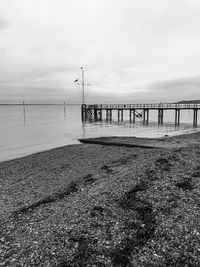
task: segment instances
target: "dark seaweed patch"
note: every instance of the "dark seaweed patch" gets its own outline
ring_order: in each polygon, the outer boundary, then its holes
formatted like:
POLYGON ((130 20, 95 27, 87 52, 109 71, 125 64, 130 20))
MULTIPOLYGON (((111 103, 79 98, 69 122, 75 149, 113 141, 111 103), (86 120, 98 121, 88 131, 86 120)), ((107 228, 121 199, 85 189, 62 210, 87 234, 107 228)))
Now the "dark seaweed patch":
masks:
POLYGON ((113 172, 113 171, 110 166, 105 165, 101 167, 101 170, 103 170, 107 172, 108 173, 113 172))
POLYGON ((160 210, 163 214, 167 216, 168 215, 172 213, 173 209, 177 208, 178 204, 179 203, 174 203, 176 202, 173 203, 170 205, 165 206, 160 208, 160 210))
POLYGON ((60 267, 73 267, 77 266, 77 267, 81 266, 86 267, 91 260, 91 259, 95 252, 94 249, 94 245, 95 245, 97 241, 95 240, 93 240, 85 234, 71 234, 70 239, 71 242, 76 245, 74 254, 73 259, 69 260, 64 260, 60 262, 57 266, 60 267))
POLYGON ((192 176, 195 177, 200 177, 200 166, 197 166, 195 169, 195 171, 192 176))
POLYGON ((76 182, 71 182, 69 186, 67 187, 66 191, 61 192, 63 193, 58 193, 54 195, 50 196, 47 197, 31 205, 30 205, 23 207, 15 212, 15 216, 16 215, 20 213, 24 213, 29 212, 42 205, 45 205, 62 199, 70 194, 78 191, 78 186, 76 182))
POLYGON ((180 267, 184 266, 191 267, 196 267, 200 265, 200 262, 197 260, 196 260, 189 255, 180 254, 180 255, 177 256, 179 257, 175 257, 170 255, 166 255, 165 258, 165 266, 173 266, 180 267))
POLYGON ((181 182, 177 182, 175 185, 175 186, 184 190, 184 191, 188 190, 192 190, 193 186, 190 179, 185 179, 185 180, 181 182))
POLYGON ((93 184, 96 180, 96 179, 92 177, 92 174, 87 174, 87 175, 83 177, 84 181, 84 185, 89 185, 93 184))
POLYGON ((158 178, 156 175, 156 171, 151 169, 147 169, 145 172, 146 175, 148 180, 153 181, 157 180, 158 178))
POLYGON ((161 165, 168 164, 169 162, 169 160, 165 158, 160 158, 156 160, 156 164, 157 163, 161 165))
POLYGON ((154 212, 151 204, 145 201, 138 199, 136 195, 137 192, 147 190, 147 184, 143 181, 137 185, 131 190, 124 195, 119 202, 121 207, 125 209, 131 209, 137 212, 138 217, 140 224, 138 227, 135 223, 131 223, 128 225, 128 229, 126 229, 127 235, 111 252, 111 259, 113 266, 131 266, 131 254, 136 250, 140 248, 145 245, 148 240, 153 237, 156 227, 156 221, 154 212))
POLYGON ((124 247, 121 243, 120 246, 122 247, 116 247, 111 253, 111 257, 112 265, 115 266, 120 267, 127 266, 131 266, 130 263, 130 258, 131 252, 130 248, 131 244, 127 239, 125 242, 124 240, 124 247))
POLYGON ((192 175, 194 177, 200 177, 200 170, 196 170, 192 175))
POLYGON ((146 183, 142 180, 141 182, 137 184, 134 188, 126 193, 125 194, 120 201, 120 204, 123 208, 128 209, 135 207, 138 205, 138 201, 136 199, 136 193, 141 191, 145 191, 148 187, 147 183, 146 183))
POLYGON ((178 207, 178 203, 179 197, 178 195, 172 195, 168 200, 166 204, 164 204, 166 205, 159 208, 161 209, 159 209, 164 215, 168 215, 172 213, 173 209, 177 208, 178 207))
POLYGON ((137 158, 137 155, 135 154, 130 155, 132 156, 123 157, 119 159, 112 162, 112 164, 114 164, 116 166, 127 165, 125 164, 129 163, 129 161, 135 158, 137 158))
MULTIPOLYGON (((145 202, 147 203, 142 202, 141 204, 136 207, 141 224, 137 229, 134 235, 128 235, 132 237, 130 237, 124 238, 120 244, 119 244, 112 250, 111 255, 111 259, 113 266, 131 266, 130 260, 131 256, 132 253, 139 248, 140 248, 145 245, 148 240, 153 237, 156 227, 156 223, 155 216, 153 212, 152 207, 149 203, 145 202)), ((135 223, 132 230, 130 227, 127 232, 130 233, 134 230, 135 230, 135 223)))
POLYGON ((158 165, 156 166, 158 166, 164 171, 170 171, 170 170, 172 166, 172 165, 168 159, 164 158, 160 158, 158 159, 157 159, 155 163, 158 165))
POLYGON ((90 211, 90 216, 93 217, 97 216, 98 215, 103 215, 104 211, 104 208, 100 206, 97 206, 93 207, 93 208, 91 212, 90 211))
POLYGON ((106 225, 105 229, 106 227, 105 231, 106 230, 107 241, 108 240, 112 240, 112 236, 111 229, 109 225, 106 225))

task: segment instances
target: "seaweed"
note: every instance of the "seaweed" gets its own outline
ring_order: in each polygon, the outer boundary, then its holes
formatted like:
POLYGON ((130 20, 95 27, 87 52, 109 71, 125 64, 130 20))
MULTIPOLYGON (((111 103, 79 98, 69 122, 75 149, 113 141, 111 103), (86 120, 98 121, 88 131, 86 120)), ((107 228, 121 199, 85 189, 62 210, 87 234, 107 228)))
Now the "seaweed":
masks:
POLYGON ((56 266, 61 267, 80 267, 84 267, 88 266, 88 263, 95 252, 94 249, 94 245, 97 241, 92 239, 89 237, 84 233, 80 234, 76 234, 72 233, 69 240, 75 243, 75 250, 73 258, 70 260, 63 260, 56 266))
POLYGON ((152 169, 146 169, 145 173, 148 179, 148 180, 153 181, 158 180, 158 177, 156 175, 156 171, 152 169))
POLYGON ((108 173, 114 172, 113 171, 110 166, 105 165, 101 167, 101 170, 103 170, 107 172, 108 173))
POLYGON ((100 206, 97 206, 93 207, 93 208, 91 212, 90 211, 90 216, 93 217, 97 216, 98 215, 103 215, 104 209, 104 208, 100 206))
POLYGON ((180 182, 177 182, 175 185, 175 186, 184 190, 184 191, 188 190, 192 190, 193 188, 193 184, 192 184, 190 179, 186 179, 180 182))
POLYGON ((131 256, 134 251, 139 248, 143 247, 149 239, 153 237, 156 227, 156 221, 154 212, 151 204, 145 201, 141 200, 137 198, 136 193, 142 191, 146 190, 148 188, 147 184, 143 180, 138 184, 131 190, 124 195, 119 202, 121 207, 125 209, 131 209, 137 212, 138 218, 141 224, 138 226, 134 223, 129 224, 127 231, 127 235, 111 252, 111 259, 113 266, 131 266, 131 256), (134 232, 136 234, 133 234, 133 230, 134 232))
POLYGON ((152 207, 149 203, 145 203, 143 202, 140 207, 137 207, 136 210, 138 213, 139 219, 141 220, 141 224, 137 229, 135 235, 131 234, 133 229, 134 231, 135 229, 135 224, 133 224, 133 226, 128 229, 128 235, 132 237, 127 237, 122 240, 111 252, 111 259, 113 266, 132 266, 131 263, 131 254, 136 250, 144 246, 149 239, 153 237, 156 227, 156 221, 155 216, 153 212, 152 207))
POLYGON ((25 206, 18 210, 14 212, 14 216, 15 215, 22 213, 25 213, 33 211, 33 210, 42 205, 46 205, 48 204, 62 199, 70 194, 78 191, 78 186, 76 182, 71 182, 69 186, 68 186, 66 190, 61 193, 58 193, 51 196, 48 196, 42 199, 37 202, 30 205, 25 206))
POLYGON ((165 266, 173 266, 180 267, 184 266, 189 267, 195 267, 199 266, 200 262, 198 260, 194 260, 190 255, 185 255, 182 253, 181 253, 176 257, 175 257, 171 255, 165 255, 165 266))
POLYGON ((92 177, 92 174, 88 174, 83 177, 84 181, 84 185, 87 185, 85 186, 93 184, 96 180, 96 179, 92 177))
POLYGON ((155 163, 158 165, 156 166, 159 166, 163 171, 167 171, 167 172, 171 170, 172 165, 168 159, 164 158, 160 158, 158 159, 157 159, 155 163))
POLYGON ((140 183, 136 184, 136 186, 132 189, 126 193, 125 194, 120 200, 120 203, 121 207, 125 208, 126 209, 130 209, 134 207, 138 204, 136 200, 136 193, 141 191, 145 191, 148 187, 147 183, 144 183, 146 182, 142 180, 140 183))
POLYGON ((133 154, 130 156, 123 157, 119 159, 112 162, 112 164, 114 164, 116 166, 126 165, 131 159, 136 158, 137 158, 137 155, 135 154, 133 154))
POLYGON ((194 177, 200 177, 200 170, 196 170, 192 175, 194 177))

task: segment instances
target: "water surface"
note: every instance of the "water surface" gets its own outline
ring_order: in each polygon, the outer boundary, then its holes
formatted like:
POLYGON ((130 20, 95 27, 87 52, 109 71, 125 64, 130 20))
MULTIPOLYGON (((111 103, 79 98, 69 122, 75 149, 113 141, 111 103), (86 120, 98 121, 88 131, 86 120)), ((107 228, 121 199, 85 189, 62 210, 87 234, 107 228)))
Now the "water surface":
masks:
MULTIPOLYGON (((149 137, 160 137, 166 135, 171 135, 189 132, 199 130, 199 129, 193 129, 192 123, 193 113, 192 111, 181 111, 181 123, 179 127, 175 127, 174 122, 174 111, 168 111, 164 112, 164 123, 162 126, 157 124, 157 111, 151 111, 149 119, 150 119, 149 125, 143 125, 142 121, 138 119, 135 124, 128 122, 129 112, 124 112, 124 121, 119 123, 117 121, 117 112, 113 112, 113 121, 111 122, 105 120, 104 118, 102 122, 90 122, 82 123, 81 118, 81 107, 78 105, 68 105, 64 106, 60 105, 28 105, 24 106, 20 105, 0 105, 0 160, 6 160, 15 158, 41 151, 65 145, 75 144, 79 143, 78 138, 105 136, 117 136, 121 135, 126 136, 149 137)), ((105 118, 105 113, 103 117, 105 118)))

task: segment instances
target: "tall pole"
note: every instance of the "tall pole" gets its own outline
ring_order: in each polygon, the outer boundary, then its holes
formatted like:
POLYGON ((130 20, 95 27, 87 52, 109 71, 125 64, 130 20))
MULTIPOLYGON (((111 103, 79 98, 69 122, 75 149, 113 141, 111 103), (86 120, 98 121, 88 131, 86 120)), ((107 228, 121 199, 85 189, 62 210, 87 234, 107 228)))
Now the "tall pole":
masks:
POLYGON ((85 104, 85 98, 84 85, 84 71, 83 67, 81 67, 82 75, 82 104, 85 104))

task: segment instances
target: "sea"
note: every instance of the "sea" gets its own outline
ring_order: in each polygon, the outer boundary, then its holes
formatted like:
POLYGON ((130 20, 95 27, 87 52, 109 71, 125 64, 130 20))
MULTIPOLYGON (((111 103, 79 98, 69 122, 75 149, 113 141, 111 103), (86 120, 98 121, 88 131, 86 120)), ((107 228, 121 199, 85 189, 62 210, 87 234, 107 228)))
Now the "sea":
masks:
MULTIPOLYGON (((142 119, 138 118, 135 123, 130 123, 128 111, 124 113, 124 118, 123 122, 117 122, 117 113, 113 112, 112 122, 104 120, 100 121, 92 121, 82 122, 81 117, 81 105, 0 105, 0 162, 10 160, 38 152, 62 146, 76 144, 80 144, 78 139, 83 138, 109 136, 128 136, 156 138, 167 135, 169 136, 199 131, 200 127, 193 128, 192 122, 193 120, 193 111, 181 111, 180 123, 179 127, 174 125, 174 111, 164 111, 164 125, 158 125, 157 120, 158 115, 156 111, 150 111, 148 125, 143 124, 142 119)), ((198 120, 198 124, 200 125, 200 120, 198 120)), ((105 114, 103 114, 103 118, 105 118, 105 114)))

